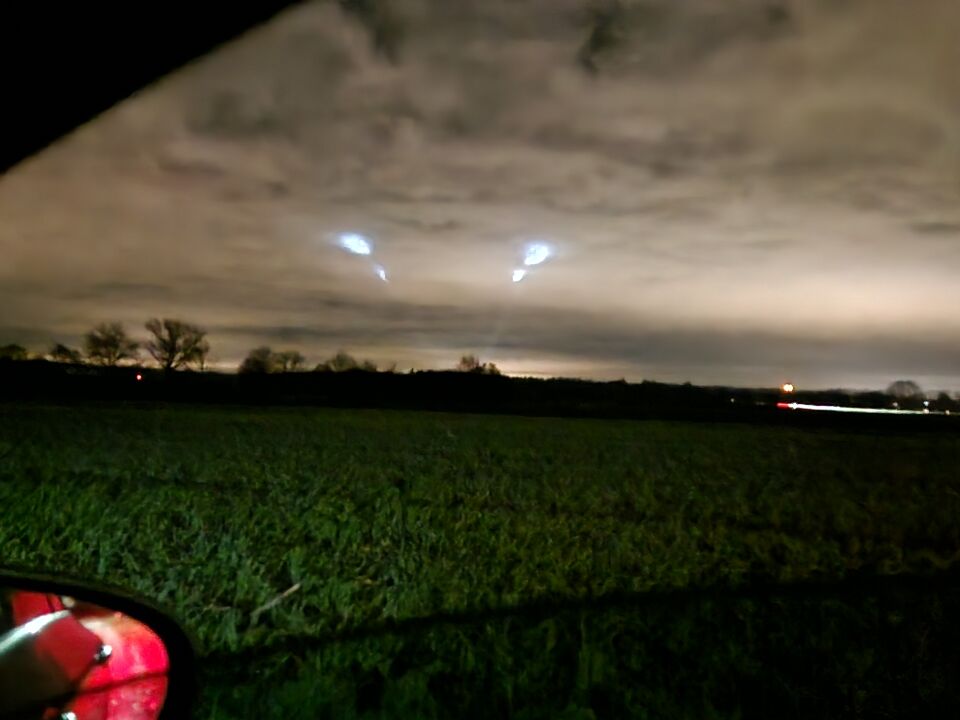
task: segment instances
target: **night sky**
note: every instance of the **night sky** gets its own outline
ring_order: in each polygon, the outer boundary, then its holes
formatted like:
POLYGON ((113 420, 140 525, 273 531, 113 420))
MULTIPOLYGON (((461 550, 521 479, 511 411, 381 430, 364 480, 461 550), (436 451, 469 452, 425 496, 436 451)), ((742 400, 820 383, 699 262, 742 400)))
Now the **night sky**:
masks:
POLYGON ((585 58, 585 0, 425 0, 397 4, 404 33, 395 62, 375 50, 365 27, 330 2, 307 3, 149 88, 0 178, 0 339, 42 351, 56 340, 78 347, 82 333, 98 321, 121 320, 138 337, 148 316, 180 317, 208 329, 214 366, 233 369, 256 344, 302 351, 314 364, 341 349, 404 369, 452 367, 462 353, 474 352, 509 373, 764 386, 791 380, 801 387, 883 387, 902 376, 931 389, 960 390, 960 4, 953 0, 806 0, 775 5, 768 0, 628 0, 609 32, 616 42, 585 58), (553 255, 515 283, 526 243, 548 242, 553 255), (362 233, 374 244, 371 256, 352 255, 336 243, 344 232, 362 233))

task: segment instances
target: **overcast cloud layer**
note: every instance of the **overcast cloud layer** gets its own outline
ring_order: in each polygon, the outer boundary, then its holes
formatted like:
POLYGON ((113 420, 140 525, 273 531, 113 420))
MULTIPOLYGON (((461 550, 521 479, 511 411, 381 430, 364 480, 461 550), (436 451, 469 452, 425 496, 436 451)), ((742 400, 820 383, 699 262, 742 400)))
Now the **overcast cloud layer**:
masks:
POLYGON ((178 316, 208 328, 215 362, 232 368, 254 344, 299 349, 316 362, 340 348, 403 367, 450 367, 463 352, 477 352, 509 372, 764 385, 790 379, 802 386, 876 387, 909 376, 932 388, 960 389, 960 7, 954 0, 803 0, 774 7, 768 0, 628 1, 614 31, 619 43, 592 58, 596 73, 577 60, 588 34, 584 0, 424 0, 394 5, 406 31, 395 64, 373 50, 366 29, 329 2, 308 3, 138 95, 0 179, 0 342, 22 342, 40 351, 55 340, 77 345, 82 332, 100 320, 119 319, 138 332, 149 315, 178 316), (543 238, 554 244, 556 256, 514 285, 523 242, 543 238), (373 259, 348 255, 331 240, 344 230, 364 232, 376 242, 373 259), (389 283, 376 278, 373 261, 387 269, 389 283))

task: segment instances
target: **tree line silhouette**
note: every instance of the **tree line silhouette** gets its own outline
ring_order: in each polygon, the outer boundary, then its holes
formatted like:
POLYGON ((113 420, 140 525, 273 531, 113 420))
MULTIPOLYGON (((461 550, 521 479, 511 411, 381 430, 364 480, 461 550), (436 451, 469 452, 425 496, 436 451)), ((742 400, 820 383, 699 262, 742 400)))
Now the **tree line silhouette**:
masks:
MULTIPOLYGON (((140 351, 144 350, 164 373, 187 369, 206 370, 210 347, 206 331, 194 324, 171 318, 150 318, 144 325, 150 337, 142 342, 131 337, 121 322, 106 322, 98 324, 84 335, 82 349, 73 348, 61 343, 55 343, 44 356, 34 358, 69 364, 88 364, 105 367, 116 367, 126 362, 139 363, 141 359, 140 351)), ((238 368, 239 374, 261 374, 299 372, 307 370, 307 358, 297 350, 274 351, 268 345, 251 349, 238 368)), ((380 367, 372 360, 356 358, 344 350, 339 350, 335 355, 313 367, 313 372, 396 372, 396 363, 380 367)), ((463 355, 455 367, 460 372, 489 375, 501 375, 500 371, 494 363, 480 361, 476 354, 463 355)), ((0 345, 0 360, 18 361, 31 359, 30 351, 18 344, 0 345)))
POLYGON ((0 346, 0 400, 180 402, 227 404, 289 404, 586 417, 714 420, 839 427, 887 431, 916 426, 937 430, 945 422, 953 428, 960 409, 960 398, 925 393, 914 381, 898 380, 882 392, 764 388, 707 387, 652 382, 600 381, 565 378, 538 379, 502 376, 496 365, 469 353, 447 370, 396 371, 394 364, 380 367, 372 361, 358 358, 343 350, 311 367, 302 352, 261 346, 251 349, 234 373, 207 371, 210 346, 205 329, 180 320, 151 318, 143 326, 149 334, 145 341, 129 336, 121 323, 101 323, 84 335, 80 349, 57 343, 39 357, 20 345, 0 346), (794 412, 782 406, 793 402, 928 411, 925 417, 794 412))
MULTIPOLYGON (((167 372, 192 367, 203 370, 211 347, 206 339, 206 331, 193 324, 170 318, 151 318, 143 325, 150 335, 146 341, 141 342, 130 337, 120 322, 107 322, 99 324, 83 335, 83 350, 73 348, 61 343, 55 343, 46 354, 45 358, 54 362, 74 364, 86 363, 106 367, 115 367, 126 361, 139 362, 141 349, 145 350, 161 369, 167 372)), ((15 360, 26 360, 32 358, 26 348, 16 343, 0 347, 0 359, 15 360)))
MULTIPOLYGON (((143 325, 149 336, 142 342, 131 337, 120 322, 102 322, 83 335, 82 350, 56 342, 43 357, 34 355, 18 343, 0 346, 0 361, 21 361, 44 359, 60 364, 93 366, 109 369, 126 365, 140 367, 144 351, 165 377, 182 370, 205 371, 211 347, 204 329, 195 324, 172 318, 150 318, 143 325)), ((843 391, 821 391, 810 394, 810 399, 823 403, 853 403, 868 406, 919 410, 960 411, 960 396, 955 399, 945 392, 928 395, 915 381, 897 380, 889 385, 884 393, 860 394, 855 401, 843 391)), ((237 369, 239 376, 250 376, 301 373, 309 370, 306 357, 297 350, 274 351, 270 346, 259 346, 250 350, 237 369)), ((351 374, 366 373, 396 373, 396 363, 381 367, 371 360, 357 358, 344 350, 340 350, 311 369, 315 373, 351 374)), ((453 368, 457 375, 501 376, 501 372, 495 363, 481 361, 476 354, 464 354, 453 368)), ((795 394, 781 399, 798 399, 795 394)))
MULTIPOLYGON (((151 318, 143 324, 150 336, 142 342, 131 337, 120 322, 102 322, 83 335, 82 350, 59 343, 54 344, 44 356, 34 356, 24 347, 18 344, 0 345, 0 360, 21 361, 32 359, 46 359, 53 362, 76 365, 85 364, 103 367, 116 367, 125 363, 140 364, 142 349, 166 375, 179 370, 206 370, 210 347, 206 331, 195 324, 172 318, 151 318)), ((296 350, 274 351, 269 345, 252 348, 236 370, 241 375, 258 375, 294 373, 308 371, 306 356, 296 350)), ((960 403, 945 392, 928 396, 916 382, 909 380, 898 380, 891 383, 883 394, 878 393, 876 399, 894 408, 919 410, 927 408, 960 410, 960 403)), ((311 370, 321 373, 396 373, 396 363, 381 367, 371 360, 356 358, 344 350, 340 350, 331 357, 315 365, 311 370)), ((453 368, 461 374, 500 376, 501 372, 495 363, 482 361, 474 354, 464 354, 453 368)))

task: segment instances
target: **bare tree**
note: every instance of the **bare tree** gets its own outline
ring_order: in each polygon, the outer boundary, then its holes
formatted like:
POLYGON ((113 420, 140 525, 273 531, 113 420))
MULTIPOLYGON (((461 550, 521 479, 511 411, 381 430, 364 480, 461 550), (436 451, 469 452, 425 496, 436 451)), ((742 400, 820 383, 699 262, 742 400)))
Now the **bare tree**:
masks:
POLYGON ((476 356, 471 354, 462 356, 456 367, 457 370, 461 372, 480 372, 482 367, 479 358, 476 356))
POLYGON ((364 360, 359 364, 359 369, 366 372, 377 372, 378 370, 377 364, 369 360, 364 360))
POLYGON ((899 399, 913 399, 922 398, 924 394, 921 388, 916 382, 909 380, 899 380, 890 384, 887 389, 887 394, 899 399))
POLYGON ((330 367, 334 372, 342 372, 357 369, 359 365, 358 361, 353 356, 346 352, 341 350, 329 361, 330 367))
POLYGON ((28 353, 25 347, 18 344, 9 344, 4 346, 0 346, 0 359, 11 360, 24 360, 28 359, 28 353))
POLYGON ((284 351, 275 353, 274 357, 277 370, 281 372, 293 372, 302 370, 306 359, 299 351, 284 351))
POLYGON ((456 371, 479 374, 500 375, 501 373, 498 367, 493 363, 481 363, 479 359, 476 355, 469 354, 462 356, 456 367, 456 371))
POLYGON ((199 370, 203 373, 206 369, 207 360, 210 350, 210 346, 208 341, 204 338, 195 348, 195 361, 199 370))
POLYGON ((191 363, 200 363, 210 349, 205 340, 206 332, 194 325, 175 319, 163 318, 165 319, 152 318, 145 323, 145 328, 152 334, 152 338, 144 345, 146 349, 162 369, 167 372, 179 369, 191 363))
POLYGON ((916 382, 908 380, 899 380, 890 384, 887 389, 887 395, 894 397, 894 406, 903 409, 920 409, 922 402, 926 397, 924 392, 916 382))
POLYGON ((250 351, 239 367, 238 372, 244 374, 270 373, 275 371, 275 355, 268 346, 261 346, 250 351))
POLYGON ((101 323, 84 336, 84 346, 87 358, 94 363, 106 366, 115 366, 121 361, 127 359, 136 359, 139 346, 137 342, 128 337, 121 323, 101 323))
POLYGON ((83 354, 78 350, 59 343, 53 345, 48 353, 48 357, 55 362, 78 364, 83 362, 83 354))
POLYGON ((314 370, 324 372, 344 372, 357 369, 360 366, 357 360, 347 352, 340 350, 335 356, 324 362, 319 364, 314 370))
POLYGON ((942 391, 937 395, 936 408, 939 410, 954 410, 957 404, 946 391, 942 391))

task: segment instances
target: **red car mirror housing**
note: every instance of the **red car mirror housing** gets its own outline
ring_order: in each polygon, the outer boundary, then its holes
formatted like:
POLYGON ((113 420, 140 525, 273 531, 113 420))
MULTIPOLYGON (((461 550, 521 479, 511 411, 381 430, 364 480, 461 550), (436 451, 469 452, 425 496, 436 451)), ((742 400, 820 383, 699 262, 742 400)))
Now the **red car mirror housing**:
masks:
POLYGON ((0 638, 0 644, 7 643, 6 668, 0 668, 9 677, 0 679, 0 685, 16 683, 21 675, 26 682, 37 682, 39 697, 26 696, 28 702, 51 701, 63 702, 79 720, 84 716, 99 717, 98 709, 121 701, 145 710, 143 720, 189 718, 196 694, 196 654, 192 640, 170 615, 151 603, 135 597, 124 590, 56 575, 0 569, 0 589, 7 590, 13 628, 0 638), (57 669, 47 677, 37 677, 36 664, 57 669))

